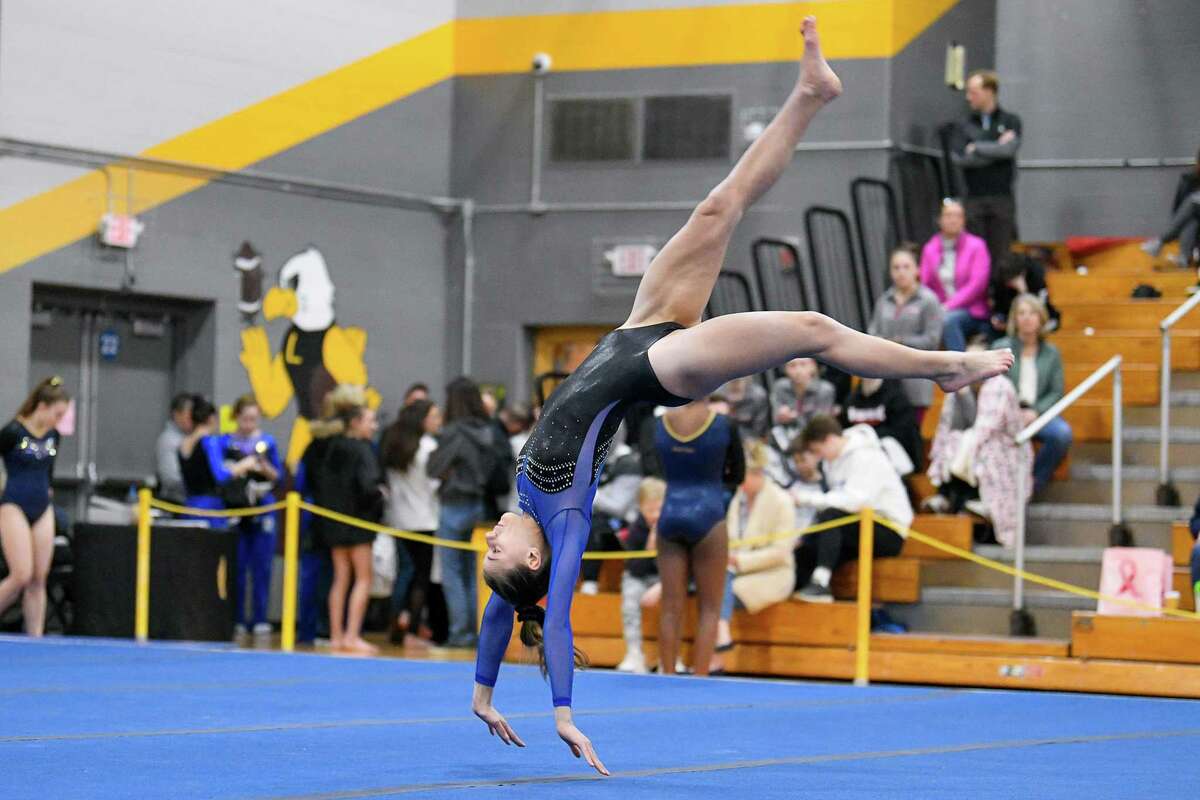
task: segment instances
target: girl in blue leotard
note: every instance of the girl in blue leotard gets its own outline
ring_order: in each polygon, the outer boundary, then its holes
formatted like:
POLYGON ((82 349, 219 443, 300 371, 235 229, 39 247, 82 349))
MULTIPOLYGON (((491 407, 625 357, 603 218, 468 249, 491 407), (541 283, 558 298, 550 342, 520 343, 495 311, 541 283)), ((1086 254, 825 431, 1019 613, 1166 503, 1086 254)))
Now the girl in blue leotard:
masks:
POLYGON ((7 478, 0 500, 0 542, 9 573, 0 581, 0 615, 21 595, 25 630, 31 636, 41 636, 44 628, 46 601, 46 581, 54 551, 55 524, 50 495, 50 486, 60 436, 56 428, 66 411, 69 399, 59 377, 51 377, 39 383, 21 406, 14 419, 0 430, 0 455, 3 459, 7 478))
POLYGON ((518 460, 517 487, 522 514, 506 513, 487 537, 483 574, 492 590, 479 635, 473 710, 505 744, 524 745, 492 701, 499 666, 512 634, 514 611, 522 624, 521 641, 537 648, 551 687, 557 732, 575 756, 607 775, 589 739, 575 726, 570 708, 574 664, 578 661, 570 625, 570 604, 590 530, 592 500, 608 447, 627 406, 639 400, 675 407, 705 396, 730 379, 763 371, 799 356, 818 358, 844 371, 871 377, 922 377, 934 379, 951 391, 982 377, 999 374, 1011 367, 1012 353, 1002 350, 970 353, 922 351, 861 334, 814 312, 759 312, 727 315, 700 322, 735 226, 745 210, 775 182, 792 159, 801 136, 820 109, 841 92, 841 83, 820 54, 815 19, 808 17, 801 27, 805 45, 799 81, 775 118, 747 150, 727 178, 700 203, 682 229, 659 251, 642 279, 628 320, 601 340, 591 354, 553 393, 518 460))
POLYGON ((663 591, 659 624, 659 646, 660 672, 674 674, 686 599, 689 568, 696 582, 699 611, 692 655, 694 673, 707 676, 714 653, 728 565, 728 541, 724 523, 727 489, 738 487, 745 475, 745 459, 740 437, 733 419, 710 410, 706 399, 667 411, 653 423, 653 446, 642 451, 655 454, 647 459, 646 471, 666 479, 667 491, 658 527, 658 564, 663 591))

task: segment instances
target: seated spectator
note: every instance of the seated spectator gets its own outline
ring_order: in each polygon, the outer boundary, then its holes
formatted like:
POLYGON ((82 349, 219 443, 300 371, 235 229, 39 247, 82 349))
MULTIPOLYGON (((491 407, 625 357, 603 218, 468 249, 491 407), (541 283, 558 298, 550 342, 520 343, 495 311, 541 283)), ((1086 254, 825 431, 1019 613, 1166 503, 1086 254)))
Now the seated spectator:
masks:
POLYGON ((847 427, 863 424, 873 427, 882 445, 900 476, 904 476, 922 468, 924 459, 924 447, 915 411, 899 381, 869 378, 862 378, 847 399, 842 415, 842 424, 847 427))
POLYGON ((1194 608, 1200 609, 1200 499, 1198 499, 1189 525, 1190 531, 1195 541, 1191 554, 1190 563, 1190 577, 1195 600, 1194 608))
POLYGON ((1172 219, 1166 230, 1160 236, 1143 243, 1143 249, 1151 255, 1157 257, 1166 243, 1178 239, 1180 250, 1175 262, 1180 266, 1184 266, 1200 264, 1200 253, 1197 249, 1198 237, 1200 230, 1200 152, 1194 169, 1180 176, 1172 208, 1172 219))
POLYGON ((947 349, 965 351, 967 340, 990 329, 987 295, 991 271, 991 262, 986 243, 983 239, 965 231, 965 212, 960 201, 949 198, 943 201, 938 222, 939 231, 927 242, 922 251, 920 276, 922 284, 932 290, 946 310, 943 331, 943 343, 947 349))
POLYGON ((1027 443, 1018 447, 1014 439, 1023 426, 1016 391, 1010 381, 1003 376, 996 376, 946 396, 932 445, 928 475, 939 493, 926 500, 925 506, 936 513, 956 513, 964 508, 990 521, 998 542, 1010 547, 1015 540, 1019 509, 1015 475, 1022 469, 1026 474, 1026 492, 1031 492, 1032 484, 1028 478, 1032 462, 1031 446, 1027 443))
MULTIPOLYGON (((871 507, 877 515, 906 528, 912 523, 913 513, 905 487, 871 426, 858 425, 845 430, 831 416, 821 415, 813 418, 801 433, 800 447, 821 459, 829 492, 795 490, 792 495, 793 502, 818 509, 814 522, 827 522, 871 507)), ((857 557, 859 550, 859 523, 854 522, 802 537, 802 547, 814 567, 806 583, 797 589, 796 598, 810 602, 832 602, 831 577, 839 565, 857 557)), ((876 524, 874 528, 874 552, 876 557, 890 557, 900 554, 904 538, 889 528, 876 524)))
POLYGON ((746 376, 727 382, 719 391, 729 408, 723 411, 737 423, 742 436, 762 439, 766 437, 770 422, 770 411, 769 400, 766 389, 762 385, 758 376, 746 376))
POLYGON ((1049 316, 1044 332, 1049 333, 1057 330, 1061 314, 1050 302, 1043 263, 1038 259, 1027 254, 1012 253, 993 269, 1000 271, 996 277, 993 301, 992 324, 994 331, 1003 333, 1007 331, 1008 317, 1013 302, 1020 294, 1031 294, 1041 300, 1049 316))
MULTIPOLYGON (((877 300, 868 329, 869 334, 911 347, 929 350, 937 350, 941 341, 945 314, 937 295, 920 283, 919 255, 915 244, 905 243, 894 249, 890 257, 890 275, 892 286, 877 300)), ((915 411, 918 426, 932 400, 933 382, 923 379, 906 379, 901 382, 904 392, 915 411)))
MULTIPOLYGON (((655 558, 634 558, 625 561, 621 584, 623 632, 627 652, 616 670, 625 672, 644 673, 648 670, 642 646, 642 608, 653 605, 660 592, 657 566, 655 558)), ((637 491, 637 513, 635 519, 617 534, 622 548, 630 551, 651 550, 656 549, 656 528, 666 494, 666 483, 659 478, 647 477, 640 481, 637 491)))
POLYGON ((726 590, 718 626, 717 653, 727 650, 733 645, 729 624, 735 606, 754 613, 788 598, 794 585, 793 541, 788 537, 740 548, 739 542, 794 530, 794 508, 788 493, 766 475, 768 448, 761 442, 751 440, 746 442, 745 476, 727 511, 726 522, 730 547, 726 590))
POLYGON ((784 367, 786 376, 776 380, 772 388, 771 399, 775 424, 771 431, 771 437, 776 447, 781 451, 785 450, 793 437, 817 414, 833 414, 836 400, 834 385, 818 376, 819 366, 813 358, 796 358, 787 362, 784 367))
MULTIPOLYGON (((801 437, 797 436, 790 444, 787 452, 793 480, 787 488, 795 504, 795 529, 799 531, 812 526, 816 520, 817 510, 814 506, 795 501, 795 497, 806 498, 813 492, 824 492, 827 488, 821 470, 819 458, 803 447, 801 437)), ((804 561, 803 536, 794 540, 795 570, 796 578, 794 586, 801 587, 805 585, 815 565, 804 561)))
POLYGON ((161 499, 178 504, 183 504, 186 497, 178 454, 179 447, 185 436, 192 431, 191 415, 193 399, 192 394, 180 393, 173 398, 170 407, 170 416, 156 443, 157 496, 161 499))
MULTIPOLYGON (((643 478, 643 464, 639 454, 624 442, 625 427, 622 423, 610 447, 610 457, 600 477, 600 482, 593 503, 592 526, 587 550, 594 552, 614 552, 625 548, 618 538, 618 532, 637 516, 639 505, 639 487, 643 478)), ((584 559, 581 568, 581 593, 591 595, 599 593, 599 578, 604 561, 596 559, 584 559)))
MULTIPOLYGON (((1010 348, 1016 358, 1008 376, 1016 388, 1020 403, 1022 428, 1026 427, 1062 398, 1064 393, 1064 372, 1060 353, 1056 346, 1044 339, 1044 330, 1049 317, 1044 306, 1034 295, 1024 294, 1014 300, 1008 324, 1008 337, 995 341, 994 348, 1010 348)), ((1051 479, 1054 472, 1065 457, 1072 442, 1072 431, 1069 424, 1060 416, 1051 420, 1034 438, 1041 445, 1034 462, 1034 492, 1040 491, 1051 479)))

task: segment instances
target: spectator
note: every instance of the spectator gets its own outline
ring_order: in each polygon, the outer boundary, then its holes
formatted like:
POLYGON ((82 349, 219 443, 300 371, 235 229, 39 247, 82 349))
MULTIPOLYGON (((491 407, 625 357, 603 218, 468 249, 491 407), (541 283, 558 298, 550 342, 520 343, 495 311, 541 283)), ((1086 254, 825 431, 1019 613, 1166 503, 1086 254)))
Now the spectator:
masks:
MULTIPOLYGON (((935 350, 940 346, 944 320, 944 310, 936 295, 920 282, 919 253, 916 244, 904 243, 891 252, 889 269, 892 286, 877 300, 868 329, 869 334, 918 349, 935 350)), ((932 401, 933 382, 922 379, 906 379, 901 381, 906 396, 915 410, 918 427, 932 401)))
POLYGON ((964 351, 967 340, 990 329, 987 298, 991 261, 983 239, 964 230, 965 214, 960 201, 946 198, 942 204, 938 222, 939 230, 923 247, 921 262, 921 282, 935 294, 946 310, 943 326, 943 341, 946 349, 964 351))
POLYGON ((158 493, 159 498, 178 504, 184 504, 186 497, 178 454, 180 445, 185 437, 193 429, 191 415, 193 396, 186 393, 179 393, 173 398, 170 407, 170 416, 156 443, 156 469, 158 493))
MULTIPOLYGON (((804 499, 814 492, 824 492, 827 488, 821 473, 820 460, 816 455, 804 448, 802 438, 797 435, 790 444, 787 452, 792 473, 795 477, 787 488, 795 505, 795 529, 799 531, 812 526, 815 522, 817 510, 814 506, 794 501, 797 497, 804 499)), ((803 549, 803 536, 794 540, 795 574, 794 587, 801 587, 805 585, 815 566, 808 558, 808 552, 803 549)))
POLYGON ((1007 330, 1008 318, 1012 304, 1016 297, 1022 294, 1033 294, 1045 305, 1049 318, 1045 328, 1046 333, 1057 330, 1061 314, 1050 302, 1048 289, 1045 278, 1045 268, 1039 260, 1027 254, 1011 253, 1002 260, 993 271, 998 273, 994 288, 992 318, 993 330, 1003 332, 1007 330))
MULTIPOLYGON (((185 503, 188 507, 209 510, 220 510, 226 507, 221 498, 215 465, 220 465, 223 459, 219 444, 219 420, 216 408, 206 399, 198 395, 192 398, 191 429, 179 444, 178 455, 185 494, 185 503)), ((185 518, 201 521, 213 528, 226 528, 229 522, 223 519, 185 515, 185 518)))
POLYGON ((1200 500, 1198 498, 1189 525, 1191 534, 1195 540, 1190 559, 1190 576, 1195 602, 1193 608, 1200 609, 1200 500))
POLYGON ((417 400, 429 400, 430 398, 428 385, 420 382, 417 382, 410 385, 405 391, 402 402, 402 408, 417 400))
MULTIPOLYGON (((648 672, 642 645, 642 608, 652 605, 662 592, 655 558, 634 558, 625 561, 621 584, 623 633, 627 653, 617 667, 618 671, 640 673, 648 672)), ((640 480, 637 491, 637 514, 635 519, 617 534, 623 548, 630 551, 653 550, 658 546, 656 528, 666 493, 666 484, 660 478, 648 477, 640 480)))
MULTIPOLYGON (((439 524, 438 482, 426 472, 430 456, 437 448, 436 434, 440 431, 442 420, 439 407, 428 399, 417 399, 402 408, 396 420, 384 433, 380 456, 389 488, 386 521, 393 528, 433 536, 439 524)), ((414 566, 408 581, 397 580, 393 590, 392 605, 394 617, 391 635, 392 644, 423 647, 426 643, 419 634, 429 592, 434 547, 427 543, 405 539, 395 539, 396 547, 405 551, 414 566)))
MULTIPOLYGON (((261 411, 253 395, 244 395, 236 401, 233 411, 237 427, 235 432, 218 437, 223 462, 215 471, 227 507, 247 507, 274 504, 273 488, 282 475, 282 464, 275 439, 260 429, 261 411)), ((234 582, 235 632, 246 633, 245 602, 244 594, 247 578, 252 582, 252 630, 255 636, 267 636, 273 631, 266 619, 276 541, 277 520, 274 514, 242 517, 235 523, 239 529, 236 572, 234 582)))
MULTIPOLYGON (((499 411, 499 417, 507 435, 507 441, 514 466, 531 433, 533 422, 533 416, 528 406, 518 404, 511 406, 506 406, 499 411)), ((518 493, 514 484, 505 499, 503 510, 520 513, 518 493)))
POLYGON ((846 427, 863 424, 874 428, 884 450, 899 474, 904 476, 922 468, 924 460, 924 445, 915 411, 899 381, 869 378, 862 378, 852 391, 843 410, 842 421, 846 427))
MULTIPOLYGON (((1064 371, 1060 353, 1056 346, 1044 339, 1044 330, 1049 317, 1044 306, 1034 295, 1024 294, 1014 300, 1008 324, 1008 337, 996 341, 994 348, 1011 348, 1016 358, 1008 377, 1016 387, 1021 409, 1021 428, 1026 427, 1061 399, 1064 393, 1064 371)), ((1034 462, 1034 492, 1040 491, 1051 480, 1055 470, 1065 457, 1072 442, 1072 427, 1059 415, 1053 419, 1033 438, 1041 445, 1034 462)))
POLYGON ((732 641, 729 623, 735 606, 754 614, 769 606, 786 600, 794 587, 793 541, 789 538, 781 538, 744 547, 737 547, 738 542, 793 531, 794 509, 788 493, 766 475, 767 448, 763 443, 751 440, 746 443, 745 476, 727 511, 726 522, 730 545, 725 593, 718 630, 718 652, 729 648, 723 645, 732 641))
POLYGON ((61 378, 55 376, 41 380, 20 407, 12 420, 0 430, 0 450, 6 477, 3 493, 0 497, 0 544, 9 573, 0 580, 0 615, 21 595, 25 631, 32 637, 41 637, 44 633, 47 599, 46 584, 55 549, 56 517, 51 504, 51 482, 57 450, 61 438, 57 428, 68 408, 69 399, 61 378))
POLYGON ((796 358, 787 362, 784 367, 786 376, 776 380, 772 388, 771 401, 774 412, 775 425, 771 432, 774 443, 779 450, 784 450, 790 441, 814 415, 834 413, 835 401, 835 389, 831 383, 818 377, 818 364, 813 358, 796 358))
MULTIPOLYGON (((595 552, 616 552, 624 547, 617 535, 636 516, 638 508, 638 490, 643 477, 642 460, 638 452, 625 443, 626 427, 622 422, 610 446, 610 455, 605 468, 599 477, 599 485, 593 503, 592 525, 587 550, 595 552)), ((583 560, 581 567, 582 584, 580 590, 584 594, 593 595, 599 592, 599 578, 603 564, 599 559, 583 560)))
POLYGON ((1180 250, 1175 262, 1180 266, 1200 264, 1200 251, 1197 251, 1198 233, 1200 229, 1200 153, 1198 153, 1196 165, 1194 169, 1180 176, 1172 206, 1172 219, 1168 227, 1159 237, 1149 240, 1143 245, 1143 249, 1152 256, 1158 257, 1165 243, 1178 239, 1180 250))
POLYGON ((509 431, 499 416, 498 401, 491 390, 481 392, 481 399, 489 424, 492 429, 492 454, 491 469, 485 485, 483 519, 498 520, 501 514, 508 509, 514 487, 514 477, 516 469, 515 455, 509 443, 509 431))
MULTIPOLYGON (((329 637, 328 604, 320 601, 322 597, 327 598, 332 584, 332 563, 329 549, 317 532, 323 519, 303 510, 300 520, 300 568, 298 596, 297 641, 312 642, 329 637)), ((322 399, 322 419, 312 421, 310 431, 313 437, 303 452, 295 472, 293 487, 307 503, 317 503, 311 475, 318 475, 325 452, 334 435, 333 393, 322 399)))
POLYGON ((972 73, 966 82, 965 96, 971 112, 958 128, 958 139, 953 149, 952 160, 962 168, 966 185, 968 228, 986 241, 992 264, 1007 256, 1016 237, 1016 214, 1014 190, 1017 152, 1022 142, 1022 123, 1020 117, 998 107, 999 80, 995 72, 981 69, 972 73))
MULTIPOLYGON (((801 435, 801 447, 821 459, 830 490, 826 492, 798 491, 791 493, 795 503, 818 508, 814 522, 827 522, 871 507, 878 515, 906 529, 912 523, 913 513, 906 490, 873 429, 865 424, 844 430, 832 417, 821 415, 810 421, 801 435)), ((857 557, 859 550, 859 523, 853 522, 803 537, 802 544, 815 566, 805 585, 798 588, 798 598, 810 602, 832 602, 830 585, 833 572, 843 563, 857 557)), ((876 557, 891 557, 900 554, 904 537, 884 525, 876 524, 874 528, 874 552, 876 557)))
MULTIPOLYGON (((437 534, 439 538, 468 542, 483 513, 483 504, 489 477, 493 471, 496 448, 494 432, 486 413, 478 387, 470 378, 461 377, 448 384, 445 423, 438 437, 438 447, 429 457, 426 474, 441 481, 438 490, 441 507, 437 534)), ((449 635, 445 646, 456 648, 474 647, 477 640, 476 554, 471 550, 445 549, 439 554, 442 571, 442 586, 449 616, 449 635)))
POLYGON ((770 404, 766 389, 762 385, 758 376, 746 376, 727 382, 720 390, 721 396, 728 405, 728 414, 737 424, 743 436, 759 439, 765 439, 770 425, 770 404))
MULTIPOLYGON (((375 412, 367 405, 364 391, 358 386, 341 385, 334 390, 331 404, 334 418, 314 431, 314 436, 330 439, 319 451, 320 461, 312 460, 308 476, 316 504, 334 512, 368 521, 379 522, 383 506, 384 490, 377 460, 370 443, 377 430, 375 412)), ((379 649, 362 639, 361 632, 372 581, 372 547, 376 533, 356 526, 320 517, 316 532, 322 543, 331 550, 333 577, 328 601, 331 645, 335 651, 363 654, 375 654, 379 649)))
POLYGON ((1016 445, 1015 438, 1022 427, 1020 410, 1015 388, 1005 376, 996 376, 946 396, 932 444, 928 474, 938 493, 926 500, 925 507, 937 513, 958 512, 964 508, 990 521, 997 541, 1011 547, 1016 537, 1019 509, 1016 477, 1023 469, 1027 496, 1033 487, 1029 477, 1033 458, 1030 444, 1016 445))

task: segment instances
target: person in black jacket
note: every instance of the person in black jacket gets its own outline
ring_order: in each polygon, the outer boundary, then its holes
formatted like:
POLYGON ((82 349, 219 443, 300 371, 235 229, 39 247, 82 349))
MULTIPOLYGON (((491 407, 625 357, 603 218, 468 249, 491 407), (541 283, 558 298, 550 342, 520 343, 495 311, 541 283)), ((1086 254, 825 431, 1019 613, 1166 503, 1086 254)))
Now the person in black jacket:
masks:
MULTIPOLYGON (((337 387, 332 403, 334 415, 330 422, 313 425, 314 441, 305 453, 305 472, 309 490, 316 504, 332 511, 373 522, 379 521, 382 513, 383 485, 377 459, 370 445, 378 427, 375 412, 367 406, 359 387, 337 387)), ((370 654, 378 649, 361 638, 361 632, 372 580, 372 544, 376 535, 371 531, 322 517, 313 519, 314 534, 332 553, 333 579, 328 600, 331 644, 335 651, 370 654)))
MULTIPOLYGON (((914 407, 908 399, 900 382, 896 380, 861 379, 848 397, 841 416, 844 427, 866 424, 874 428, 877 435, 881 440, 887 437, 894 439, 903 449, 912 463, 913 471, 923 470, 924 448, 914 407)), ((909 474, 899 470, 903 474, 909 474)))
POLYGON ((1143 246, 1143 250, 1157 258, 1166 242, 1178 239, 1180 248, 1176 263, 1181 266, 1200 263, 1200 257, 1197 252, 1198 234, 1200 234, 1200 154, 1199 152, 1195 169, 1180 176, 1172 206, 1172 220, 1168 227, 1159 237, 1149 240, 1143 246))
MULTIPOLYGON (((495 432, 484 407, 478 386, 467 377, 459 377, 447 386, 445 422, 438 437, 438 448, 430 455, 427 467, 428 475, 441 481, 438 491, 441 504, 437 538, 469 542, 475 527, 482 518, 487 485, 496 465, 495 432)), ((439 554, 442 571, 442 586, 449 618, 449 636, 444 644, 448 647, 474 648, 477 640, 476 554, 472 550, 444 548, 439 554)))

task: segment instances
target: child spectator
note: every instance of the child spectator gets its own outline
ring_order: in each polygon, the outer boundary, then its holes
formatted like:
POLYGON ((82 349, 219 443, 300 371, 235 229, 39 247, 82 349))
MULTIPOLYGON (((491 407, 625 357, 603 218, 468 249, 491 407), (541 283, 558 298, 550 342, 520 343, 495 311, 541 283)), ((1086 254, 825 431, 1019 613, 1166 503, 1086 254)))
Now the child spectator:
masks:
MULTIPOLYGON (((648 670, 642 646, 642 608, 655 606, 661 592, 655 558, 626 559, 621 583, 623 632, 627 652, 616 670, 625 672, 644 673, 648 670)), ((616 535, 623 548, 630 551, 653 550, 658 545, 656 528, 666 494, 666 483, 659 478, 649 477, 641 479, 637 494, 638 516, 616 535)))
POLYGON ((796 358, 787 362, 784 367, 786 376, 776 380, 772 388, 771 399, 775 424, 771 431, 773 442, 780 451, 784 451, 789 443, 815 414, 833 414, 837 396, 833 384, 817 376, 820 368, 813 358, 796 358))

